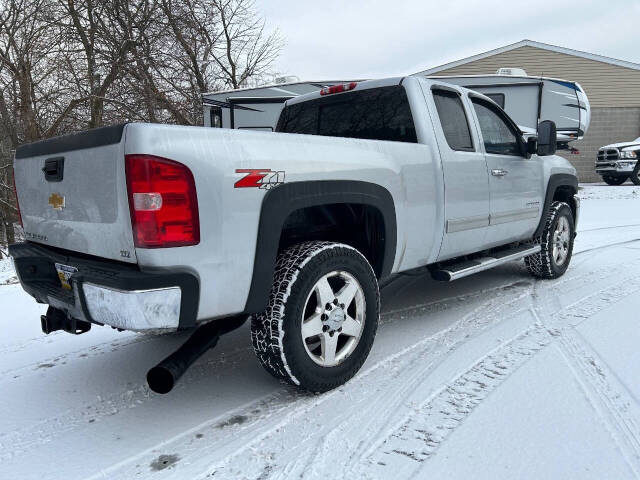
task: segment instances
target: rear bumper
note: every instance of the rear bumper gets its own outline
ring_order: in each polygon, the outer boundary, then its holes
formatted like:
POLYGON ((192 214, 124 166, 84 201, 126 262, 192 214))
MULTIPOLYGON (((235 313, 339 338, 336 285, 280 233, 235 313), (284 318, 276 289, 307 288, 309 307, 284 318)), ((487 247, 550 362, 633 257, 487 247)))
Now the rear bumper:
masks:
POLYGON ((40 303, 47 304, 65 312, 69 317, 101 325, 108 325, 126 330, 143 331, 169 331, 195 327, 199 300, 199 282, 196 276, 188 272, 163 269, 151 272, 141 272, 137 266, 83 256, 27 242, 9 246, 22 287, 40 303), (56 263, 77 268, 70 278, 71 290, 63 289, 55 266, 56 263))

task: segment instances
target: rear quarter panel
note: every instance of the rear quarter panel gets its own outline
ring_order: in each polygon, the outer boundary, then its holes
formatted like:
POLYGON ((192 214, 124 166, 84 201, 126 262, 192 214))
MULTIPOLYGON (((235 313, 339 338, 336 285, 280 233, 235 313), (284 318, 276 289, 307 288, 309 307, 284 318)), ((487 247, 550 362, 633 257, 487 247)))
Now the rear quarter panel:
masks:
POLYGON ((238 169, 268 169, 285 172, 284 182, 323 180, 356 180, 375 183, 387 189, 394 199, 398 228, 397 249, 393 272, 425 264, 439 247, 433 245, 438 234, 432 234, 432 226, 436 220, 437 173, 439 166, 433 148, 427 145, 276 133, 144 124, 129 124, 126 131, 125 154, 143 153, 161 156, 187 165, 193 172, 198 196, 201 236, 201 242, 197 246, 163 249, 137 249, 136 253, 140 267, 147 270, 162 267, 179 267, 194 273, 200 278, 201 294, 198 319, 215 318, 242 312, 246 303, 252 276, 261 206, 266 190, 255 188, 234 188, 234 184, 246 174, 236 173, 238 169))

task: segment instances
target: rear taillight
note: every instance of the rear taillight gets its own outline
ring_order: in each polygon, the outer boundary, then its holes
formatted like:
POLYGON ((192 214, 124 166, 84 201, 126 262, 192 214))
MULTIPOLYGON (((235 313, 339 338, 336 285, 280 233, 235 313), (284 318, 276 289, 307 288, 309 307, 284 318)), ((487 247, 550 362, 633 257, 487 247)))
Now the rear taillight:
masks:
POLYGON ((331 94, 339 93, 352 90, 356 88, 358 82, 350 82, 352 83, 335 85, 330 87, 324 88, 320 91, 320 95, 324 96, 331 94))
POLYGON ((15 198, 15 202, 17 210, 18 219, 19 219, 20 226, 24 228, 19 203, 16 186, 15 175, 15 166, 12 171, 13 179, 12 177, 13 183, 13 189, 15 198))
POLYGON ((199 219, 196 189, 192 173, 186 166, 174 161, 150 155, 132 154, 125 157, 128 193, 135 246, 139 248, 155 248, 189 246, 198 244, 200 240, 199 219))

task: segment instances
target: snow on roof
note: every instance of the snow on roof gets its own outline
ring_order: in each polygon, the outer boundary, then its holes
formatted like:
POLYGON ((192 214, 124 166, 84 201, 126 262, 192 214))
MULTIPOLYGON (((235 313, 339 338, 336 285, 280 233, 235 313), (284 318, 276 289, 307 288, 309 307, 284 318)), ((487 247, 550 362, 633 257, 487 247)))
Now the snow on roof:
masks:
POLYGON ((616 59, 609 57, 543 43, 526 39, 519 42, 508 45, 475 55, 428 69, 417 73, 420 75, 430 75, 448 69, 492 56, 526 46, 533 47, 545 50, 574 56, 636 70, 640 70, 640 64, 616 59))

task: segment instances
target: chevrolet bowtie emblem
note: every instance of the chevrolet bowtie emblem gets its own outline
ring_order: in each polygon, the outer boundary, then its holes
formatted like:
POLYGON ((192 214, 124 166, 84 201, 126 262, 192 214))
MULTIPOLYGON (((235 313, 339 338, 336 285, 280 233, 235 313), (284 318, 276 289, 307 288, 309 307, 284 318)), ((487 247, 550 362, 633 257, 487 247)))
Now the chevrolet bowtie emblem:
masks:
POLYGON ((65 197, 57 193, 52 193, 48 199, 48 203, 53 209, 58 210, 63 210, 65 207, 65 197))

